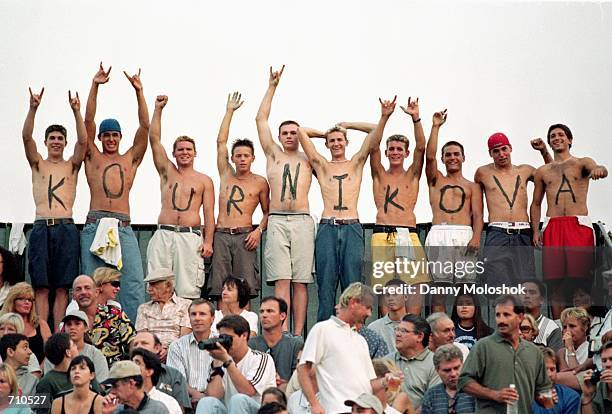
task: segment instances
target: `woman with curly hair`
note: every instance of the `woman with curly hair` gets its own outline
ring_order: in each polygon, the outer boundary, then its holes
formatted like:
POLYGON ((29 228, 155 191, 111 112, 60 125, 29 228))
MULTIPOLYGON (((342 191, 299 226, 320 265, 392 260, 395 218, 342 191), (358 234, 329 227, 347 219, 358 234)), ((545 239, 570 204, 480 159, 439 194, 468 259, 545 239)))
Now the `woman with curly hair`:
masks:
POLYGON ((494 331, 484 322, 482 318, 480 305, 477 297, 471 294, 461 294, 456 297, 452 312, 451 318, 455 325, 456 338, 455 341, 466 345, 470 350, 477 340, 489 335, 494 331))
POLYGON ((19 276, 16 260, 13 254, 9 251, 1 247, 0 248, 0 306, 1 308, 6 298, 11 287, 24 279, 19 276))

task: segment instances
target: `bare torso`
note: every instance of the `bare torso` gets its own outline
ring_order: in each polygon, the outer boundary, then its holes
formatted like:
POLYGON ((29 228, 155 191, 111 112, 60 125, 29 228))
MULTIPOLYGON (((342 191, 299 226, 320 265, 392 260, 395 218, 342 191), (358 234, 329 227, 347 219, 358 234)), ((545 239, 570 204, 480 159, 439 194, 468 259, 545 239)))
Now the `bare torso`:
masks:
POLYGON ((585 158, 572 157, 565 161, 555 161, 538 168, 538 172, 544 184, 544 188, 548 207, 546 216, 551 217, 581 215, 588 215, 587 198, 589 183, 589 179, 588 174, 585 170, 585 158))
POLYGON ((373 179, 373 191, 375 204, 377 209, 376 224, 394 226, 401 226, 416 227, 416 217, 414 212, 419 190, 419 178, 412 173, 403 171, 399 174, 393 174, 388 171, 383 171, 373 179))
POLYGON ((130 211, 129 200, 129 196, 137 169, 137 164, 134 163, 129 152, 123 155, 115 154, 109 155, 91 150, 85 160, 85 171, 90 190, 90 211, 99 210, 107 211, 129 215, 130 211))
POLYGON ((166 176, 161 179, 160 186, 162 207, 158 219, 158 224, 164 224, 186 226, 192 227, 201 225, 200 209, 203 207, 206 183, 212 184, 210 177, 206 175, 193 170, 183 172, 179 172, 174 165, 169 165, 166 176))
POLYGON ((250 227, 252 224, 252 216, 256 208, 260 201, 260 193, 267 190, 267 183, 264 177, 255 174, 251 174, 242 178, 229 173, 221 177, 220 191, 219 196, 219 211, 217 223, 217 227, 250 227))
POLYGON ((527 187, 527 182, 532 179, 535 168, 529 165, 524 164, 517 166, 512 166, 510 170, 497 169, 493 163, 478 168, 475 175, 476 184, 480 184, 485 194, 488 213, 488 222, 529 222, 529 217, 527 211, 528 204, 527 187))
POLYGON ((471 201, 475 188, 476 184, 462 177, 446 177, 439 173, 436 180, 429 185, 429 191, 430 203, 433 214, 432 224, 436 224, 472 225, 472 206, 471 201))
POLYGON ((293 213, 309 213, 309 208, 308 195, 312 179, 312 169, 308 160, 305 154, 301 152, 290 154, 281 151, 277 151, 272 155, 267 155, 267 166, 266 170, 271 193, 270 208, 270 212, 293 213))
POLYGON ((317 171, 317 176, 321 189, 324 205, 322 217, 327 218, 334 217, 340 219, 354 219, 359 217, 357 207, 362 178, 363 168, 356 166, 357 162, 350 160, 339 162, 332 162, 326 161, 324 166, 317 171))
POLYGON ((76 189, 79 169, 70 160, 66 161, 53 162, 48 160, 40 160, 36 165, 32 167, 32 182, 33 196, 36 207, 36 218, 71 218, 76 194, 76 189))

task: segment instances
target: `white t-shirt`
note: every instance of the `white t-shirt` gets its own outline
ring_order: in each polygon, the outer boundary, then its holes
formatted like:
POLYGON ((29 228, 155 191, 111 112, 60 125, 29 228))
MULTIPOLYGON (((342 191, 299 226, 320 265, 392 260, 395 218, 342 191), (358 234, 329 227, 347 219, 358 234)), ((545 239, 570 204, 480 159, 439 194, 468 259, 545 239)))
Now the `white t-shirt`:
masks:
MULTIPOLYGON (((239 316, 241 316, 246 319, 249 324, 250 330, 258 334, 258 316, 256 313, 248 311, 246 309, 241 312, 239 316)), ((224 315, 220 310, 216 310, 214 319, 211 328, 211 336, 216 337, 220 334, 219 333, 216 327, 217 323, 223 319, 224 315)))
MULTIPOLYGON (((272 357, 268 354, 249 349, 245 355, 236 365, 239 370, 243 375, 253 386, 257 393, 252 397, 257 403, 261 403, 261 396, 264 390, 270 387, 276 387, 276 369, 272 357)), ((239 394, 226 370, 224 369, 225 373, 223 377, 224 395, 224 402, 227 407, 232 396, 239 394)))
POLYGON ((333 316, 329 320, 323 321, 314 325, 307 337, 299 364, 312 363, 315 370, 319 391, 319 400, 326 412, 330 414, 348 412, 344 401, 356 398, 363 393, 372 393, 370 381, 376 377, 370 358, 367 344, 364 338, 360 335, 346 323, 333 316))
POLYGON ((165 405, 168 410, 170 414, 183 414, 181 408, 176 399, 169 395, 161 391, 154 387, 151 391, 147 392, 148 396, 152 399, 160 402, 165 405))

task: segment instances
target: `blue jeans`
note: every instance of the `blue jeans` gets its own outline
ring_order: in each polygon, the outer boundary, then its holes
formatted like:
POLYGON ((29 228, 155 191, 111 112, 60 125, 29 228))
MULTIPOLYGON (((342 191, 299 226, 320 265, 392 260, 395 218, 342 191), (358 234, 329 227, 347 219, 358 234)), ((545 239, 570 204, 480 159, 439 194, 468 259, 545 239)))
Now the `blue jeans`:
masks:
POLYGON ((335 293, 339 283, 342 291, 351 283, 362 281, 362 261, 364 254, 364 247, 363 230, 360 223, 342 225, 324 224, 319 224, 315 242, 316 276, 317 280, 319 305, 318 309, 317 320, 322 321, 327 319, 333 314, 335 303, 335 293))
MULTIPOLYGON (((122 255, 123 266, 121 270, 121 288, 118 295, 118 299, 130 320, 134 323, 136 319, 138 306, 145 302, 144 275, 140 250, 138 243, 130 225, 126 227, 119 227, 119 233, 122 255)), ((89 249, 94 239, 97 228, 97 223, 88 223, 84 227, 81 233, 81 271, 83 274, 92 275, 95 269, 102 266, 109 267, 104 261, 90 252, 89 249)))
POLYGON ((244 394, 237 394, 230 398, 230 401, 227 408, 223 402, 216 398, 212 397, 203 397, 198 403, 196 410, 196 414, 256 414, 261 406, 254 399, 244 394))

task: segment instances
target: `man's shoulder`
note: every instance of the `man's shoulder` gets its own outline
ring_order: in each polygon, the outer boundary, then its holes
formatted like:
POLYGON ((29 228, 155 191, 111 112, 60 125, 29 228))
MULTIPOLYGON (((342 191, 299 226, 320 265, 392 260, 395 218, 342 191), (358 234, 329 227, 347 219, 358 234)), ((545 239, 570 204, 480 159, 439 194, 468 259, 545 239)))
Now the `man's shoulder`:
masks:
POLYGON ((150 397, 145 405, 139 412, 151 413, 160 414, 169 414, 169 410, 163 402, 151 398, 150 397))
POLYGON ((263 351, 267 350, 268 347, 266 342, 262 335, 258 335, 248 340, 248 346, 254 351, 263 351))
POLYGON ((426 390, 426 391, 424 395, 424 399, 428 399, 432 397, 433 395, 438 394, 442 392, 445 392, 445 386, 443 383, 439 383, 435 385, 430 387, 426 390))
POLYGON ((165 365, 167 364, 162 364, 162 372, 161 376, 163 377, 165 374, 166 378, 178 379, 183 378, 183 375, 175 368, 171 366, 165 365))

